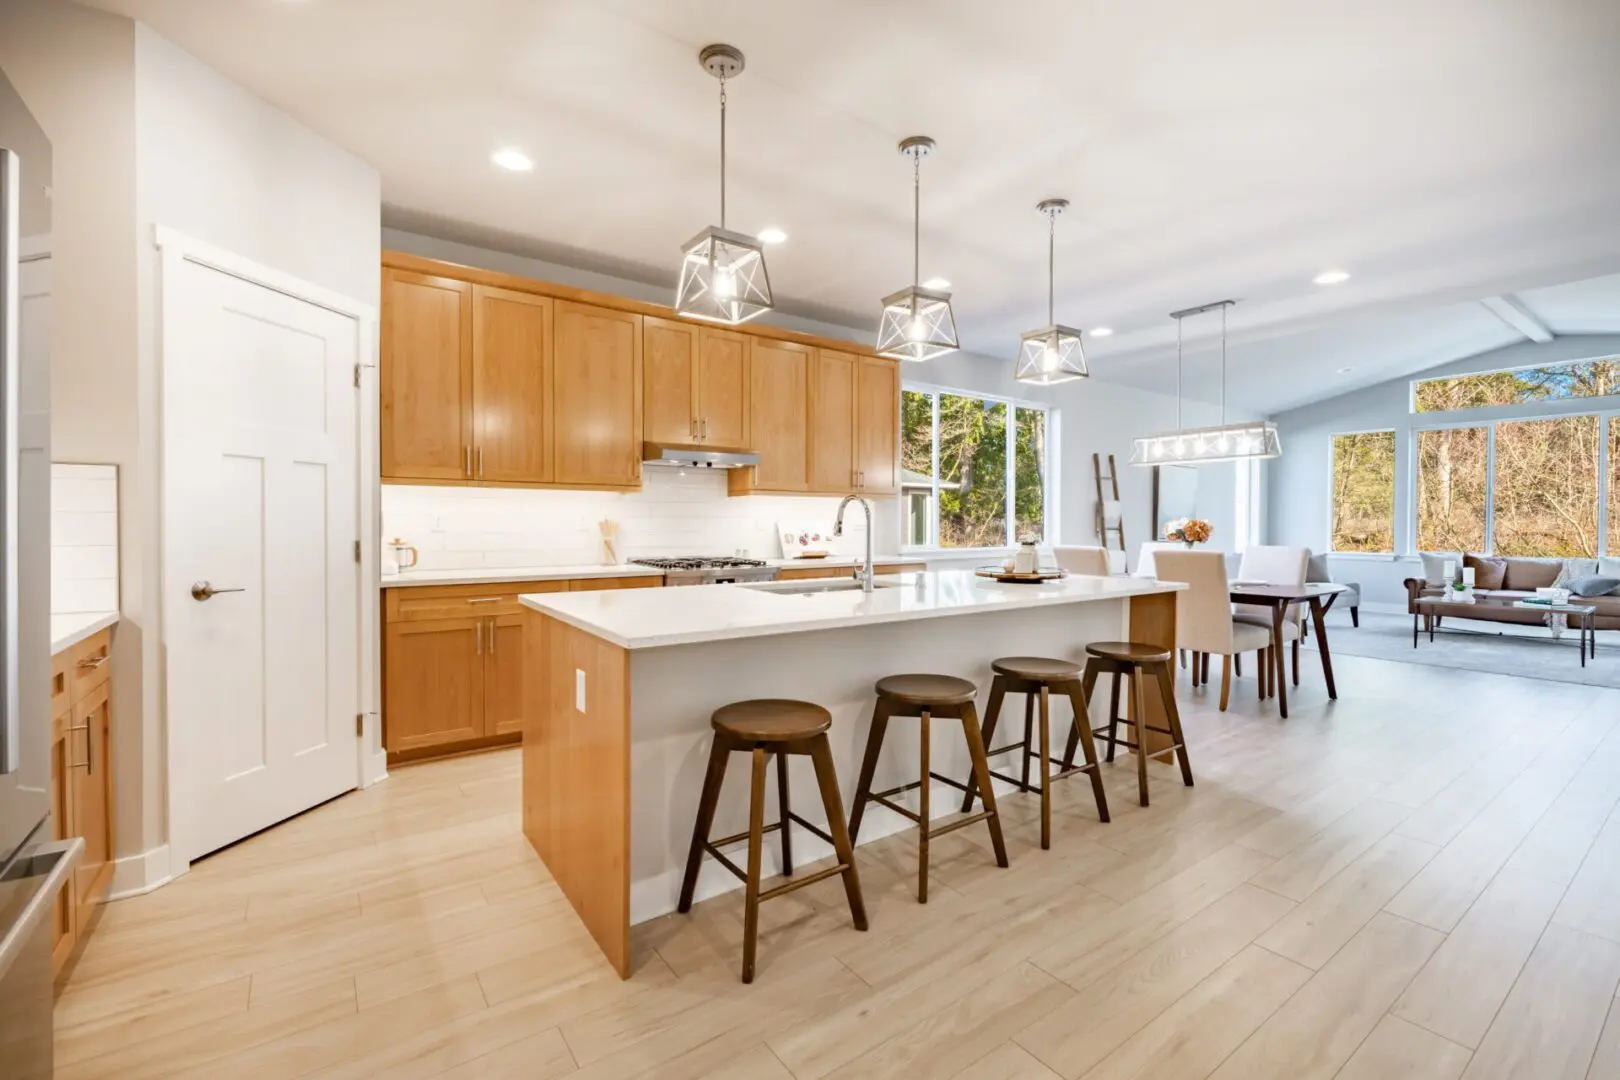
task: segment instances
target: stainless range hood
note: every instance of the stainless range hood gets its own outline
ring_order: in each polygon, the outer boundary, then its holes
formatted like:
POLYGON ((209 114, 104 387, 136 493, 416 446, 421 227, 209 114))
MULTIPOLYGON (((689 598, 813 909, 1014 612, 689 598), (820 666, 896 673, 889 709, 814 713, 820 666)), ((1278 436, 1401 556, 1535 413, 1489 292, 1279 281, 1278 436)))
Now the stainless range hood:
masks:
POLYGON ((759 455, 755 451, 695 444, 643 442, 643 464, 719 468, 738 468, 751 466, 759 464, 759 455))

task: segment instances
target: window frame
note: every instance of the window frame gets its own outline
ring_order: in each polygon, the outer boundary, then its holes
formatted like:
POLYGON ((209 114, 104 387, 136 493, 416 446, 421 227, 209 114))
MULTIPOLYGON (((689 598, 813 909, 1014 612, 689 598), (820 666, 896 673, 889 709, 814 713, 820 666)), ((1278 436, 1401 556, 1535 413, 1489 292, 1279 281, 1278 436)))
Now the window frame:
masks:
MULTIPOLYGON (((1042 490, 1043 529, 1040 544, 1049 547, 1058 543, 1059 520, 1055 495, 1060 488, 1058 473, 1061 457, 1057 433, 1060 410, 1049 403, 939 384, 902 380, 902 401, 906 392, 929 394, 931 419, 931 473, 929 533, 926 545, 907 544, 908 532, 902 520, 900 551, 905 554, 930 554, 941 555, 1004 552, 1017 546, 1016 459, 1017 411, 1039 411, 1045 415, 1045 457, 1042 490), (939 536, 940 513, 939 412, 941 395, 962 397, 1007 406, 1004 482, 1006 542, 1000 546, 942 547, 939 536)), ((902 467, 901 518, 907 514, 902 467)))
MULTIPOLYGON (((1384 559, 1397 556, 1399 546, 1399 500, 1401 484, 1400 469, 1400 441, 1398 428, 1389 427, 1334 431, 1329 436, 1327 487, 1329 494, 1326 504, 1327 523, 1325 553, 1329 555, 1384 559), (1337 440, 1342 436, 1370 435, 1371 434, 1390 434, 1395 457, 1391 486, 1391 551, 1341 551, 1334 546, 1335 530, 1335 509, 1333 496, 1336 462, 1337 440)), ((1415 458, 1413 458, 1413 473, 1415 478, 1415 458)), ((1416 437, 1414 433, 1413 446, 1415 450, 1416 437)), ((1413 493, 1415 498, 1415 483, 1413 493)))

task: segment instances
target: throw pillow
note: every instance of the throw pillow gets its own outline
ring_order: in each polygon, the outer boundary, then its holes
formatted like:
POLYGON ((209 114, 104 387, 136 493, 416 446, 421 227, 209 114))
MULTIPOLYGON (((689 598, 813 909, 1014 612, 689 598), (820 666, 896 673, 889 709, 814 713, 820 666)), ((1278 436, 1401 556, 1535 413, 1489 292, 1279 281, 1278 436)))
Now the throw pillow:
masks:
POLYGON ((1567 586, 1573 595, 1584 598, 1603 596, 1613 593, 1620 596, 1620 577, 1616 577, 1593 574, 1576 578, 1570 581, 1567 586))
POLYGON ((1594 575, 1598 572, 1598 563, 1597 559, 1579 558, 1566 558, 1553 584, 1554 588, 1568 588, 1574 579, 1594 575))
POLYGON ((1429 587, 1438 587, 1448 584, 1444 571, 1445 562, 1451 562, 1454 566, 1454 574, 1458 572, 1463 565, 1463 558, 1461 553, 1420 554, 1426 583, 1429 587))
POLYGON ((1499 590, 1503 588, 1507 566, 1506 559, 1466 554, 1463 561, 1464 568, 1472 568, 1475 572, 1475 588, 1481 590, 1499 590))
POLYGON ((1597 573, 1604 576, 1610 576, 1620 578, 1620 556, 1613 557, 1599 557, 1597 573))

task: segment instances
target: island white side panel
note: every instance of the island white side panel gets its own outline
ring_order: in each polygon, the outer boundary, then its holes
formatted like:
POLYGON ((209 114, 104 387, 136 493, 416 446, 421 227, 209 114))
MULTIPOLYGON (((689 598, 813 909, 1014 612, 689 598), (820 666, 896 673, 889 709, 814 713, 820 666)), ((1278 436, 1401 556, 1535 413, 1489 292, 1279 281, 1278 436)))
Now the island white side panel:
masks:
MULTIPOLYGON (((846 816, 851 805, 874 702, 873 685, 882 676, 910 672, 950 673, 977 683, 981 720, 987 704, 993 658, 1016 655, 1063 657, 1082 663, 1088 642, 1126 638, 1127 600, 1108 600, 911 622, 641 650, 631 652, 631 922, 638 923, 675 910, 709 750, 711 713, 723 704, 752 698, 781 697, 813 701, 832 711, 830 739, 846 816)), ((917 779, 918 723, 898 717, 891 721, 874 788, 878 791, 917 779)), ((726 836, 747 829, 748 758, 733 754, 712 834, 726 836)), ((934 771, 966 781, 969 766, 959 721, 934 720, 931 751, 934 771)), ((789 759, 793 810, 808 820, 826 825, 810 760, 796 756, 789 759)), ((866 813, 859 839, 862 844, 915 825, 875 804, 866 813)), ((742 886, 740 881, 710 859, 705 861, 697 892, 699 900, 742 886)), ((795 865, 803 866, 831 854, 830 845, 796 827, 792 837, 795 865)), ((1021 734, 1022 698, 1009 696, 996 742, 1021 734)), ((959 811, 960 792, 935 784, 931 810, 935 818, 959 811)), ((1067 701, 1053 700, 1052 712, 1055 744, 1061 746, 1072 716, 1067 701)), ((767 834, 764 860, 766 876, 779 873, 779 840, 767 834)), ((767 791, 767 822, 776 820, 775 767, 767 791)), ((1106 711, 1107 697, 1100 691, 1093 699, 1094 716, 1106 711)), ((899 797, 915 810, 917 792, 899 797)), ((1117 767, 1133 768, 1127 755, 1117 767)))

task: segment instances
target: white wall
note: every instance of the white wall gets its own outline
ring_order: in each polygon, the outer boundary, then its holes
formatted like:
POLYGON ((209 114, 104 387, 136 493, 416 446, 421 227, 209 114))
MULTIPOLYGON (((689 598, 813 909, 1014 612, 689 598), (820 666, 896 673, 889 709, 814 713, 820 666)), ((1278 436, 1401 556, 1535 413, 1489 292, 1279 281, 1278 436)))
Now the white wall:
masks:
MULTIPOLYGON (((1413 575, 1419 564, 1415 554, 1415 524, 1411 483, 1414 428, 1454 422, 1487 422, 1506 417, 1543 416, 1600 411, 1615 408, 1615 401, 1575 400, 1414 416, 1410 410, 1411 378, 1402 378, 1290 411, 1276 417, 1284 449, 1283 457, 1272 463, 1269 484, 1268 535, 1272 542, 1308 545, 1315 551, 1326 550, 1331 526, 1329 501, 1333 434, 1390 429, 1396 431, 1395 556, 1347 555, 1329 556, 1335 579, 1360 582, 1366 602, 1405 607, 1404 579, 1413 575)), ((1546 344, 1525 343, 1509 346, 1423 372, 1424 379, 1619 355, 1620 335, 1562 337, 1546 344)))
MULTIPOLYGON (((902 365, 902 380, 1044 403, 1059 410, 1056 461, 1058 520, 1061 543, 1073 544, 1097 543, 1092 452, 1117 455, 1127 537, 1132 555, 1151 529, 1151 471, 1127 466, 1132 437, 1175 427, 1176 410, 1173 396, 1089 379, 1044 389, 1014 382, 1011 361, 961 351, 927 363, 902 365)), ((673 297, 667 289, 385 227, 382 244, 389 249, 657 303, 669 303, 673 297)), ((1234 541, 1233 467, 1222 465, 1206 467, 1201 478, 1201 509, 1206 488, 1216 538, 1213 546, 1230 547, 1234 541)), ((859 329, 772 314, 764 322, 839 339, 868 342, 875 332, 876 301, 873 328, 859 329)), ((1208 403, 1186 403, 1185 426, 1217 423, 1217 409, 1208 403)), ((899 535, 899 501, 891 499, 882 508, 885 519, 877 542, 899 535)), ((1231 420, 1251 418, 1234 409, 1231 420)), ((384 488, 385 510, 392 495, 384 488)))

